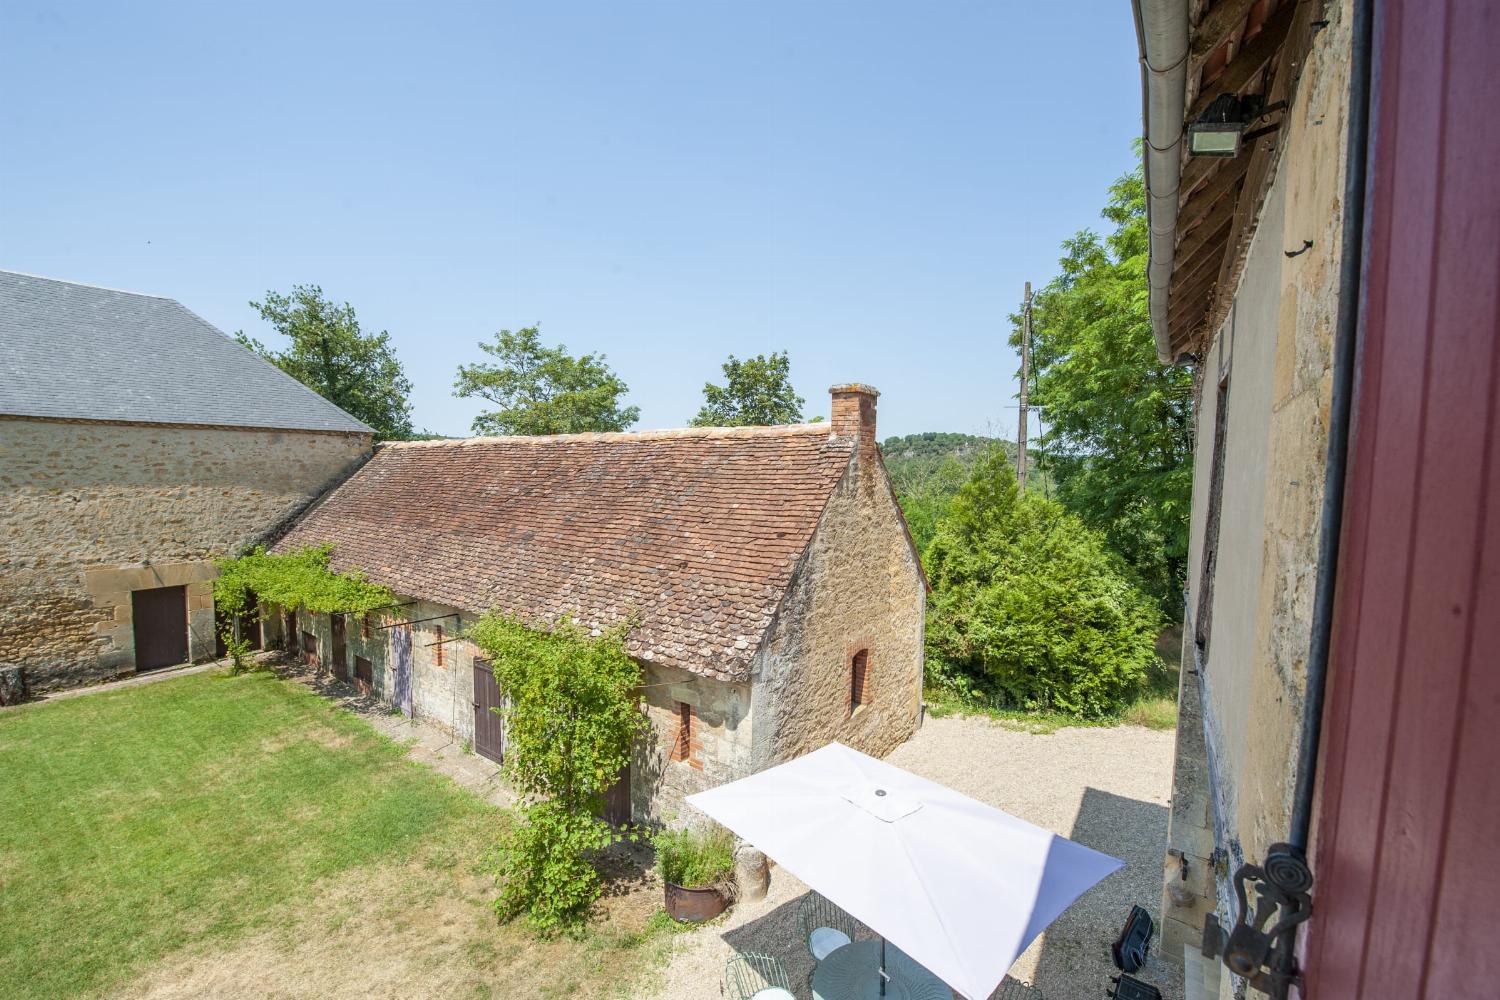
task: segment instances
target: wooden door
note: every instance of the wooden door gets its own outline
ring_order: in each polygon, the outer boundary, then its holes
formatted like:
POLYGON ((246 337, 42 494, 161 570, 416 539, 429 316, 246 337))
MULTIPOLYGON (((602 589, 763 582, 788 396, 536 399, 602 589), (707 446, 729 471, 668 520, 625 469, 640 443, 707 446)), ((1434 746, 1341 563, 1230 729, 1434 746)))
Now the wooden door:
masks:
POLYGON ((134 591, 132 595, 132 614, 137 672, 184 663, 188 658, 187 608, 185 585, 134 591))
MULTIPOLYGON (((252 593, 246 593, 246 611, 238 617, 239 637, 246 645, 247 649, 252 651, 261 649, 262 643, 260 611, 257 597, 252 593)), ((236 618, 216 605, 214 631, 216 658, 224 658, 228 652, 225 636, 232 633, 236 618)))
POLYGON ((216 606, 214 610, 214 625, 215 657, 221 659, 227 656, 228 649, 225 637, 232 625, 233 617, 221 608, 216 606))
POLYGON ((349 680, 346 659, 345 626, 345 616, 341 614, 330 615, 332 643, 332 670, 335 677, 341 680, 349 680))
POLYGON ((361 694, 368 695, 373 692, 373 668, 372 661, 365 657, 357 656, 353 659, 355 664, 354 675, 354 684, 361 694))
POLYGON ((1500 829, 1500 724, 1500 350, 1500 131, 1484 126, 1500 84, 1500 10, 1472 0, 1393 0, 1373 6, 1375 40, 1362 290, 1353 415, 1313 846, 1314 910, 1306 932, 1309 1000, 1344 998, 1475 998, 1497 996, 1500 963, 1495 934, 1500 875, 1494 853, 1500 829))
POLYGON ((603 817, 607 822, 617 826, 627 824, 632 821, 631 806, 631 765, 627 762, 615 782, 605 793, 603 817))
POLYGON ((409 625, 399 625, 389 629, 391 654, 393 693, 393 702, 404 715, 410 719, 413 715, 412 669, 412 632, 409 625))
POLYGON ((483 659, 476 658, 473 663, 474 751, 480 755, 498 763, 503 762, 503 723, 498 711, 502 705, 501 693, 490 663, 483 659))
POLYGON ((252 651, 262 649, 262 636, 259 598, 253 592, 246 595, 246 612, 241 616, 240 625, 240 637, 252 651))

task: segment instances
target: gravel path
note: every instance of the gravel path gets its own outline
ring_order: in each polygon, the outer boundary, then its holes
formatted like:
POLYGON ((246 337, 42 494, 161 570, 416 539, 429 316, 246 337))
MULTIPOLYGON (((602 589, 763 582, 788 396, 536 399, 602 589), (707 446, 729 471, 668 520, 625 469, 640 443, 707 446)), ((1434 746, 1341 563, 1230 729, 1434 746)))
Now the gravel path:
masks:
MULTIPOLYGON (((922 731, 888 757, 890 762, 1126 861, 1126 867, 1086 894, 1020 957, 995 997, 1007 1000, 1068 1000, 1103 996, 1113 969, 1108 950, 1133 902, 1155 912, 1159 904, 1172 772, 1173 733, 1136 727, 1066 729, 1044 736, 1011 731, 984 718, 929 719, 922 731)), ((722 996, 724 964, 734 951, 764 952, 786 961, 797 997, 807 999, 811 961, 801 940, 796 905, 807 888, 782 870, 774 869, 767 899, 738 905, 724 921, 686 933, 676 940, 670 964, 651 1000, 703 1000, 722 996)), ((1139 977, 1156 983, 1169 1000, 1182 997, 1180 975, 1154 955, 1139 977)))

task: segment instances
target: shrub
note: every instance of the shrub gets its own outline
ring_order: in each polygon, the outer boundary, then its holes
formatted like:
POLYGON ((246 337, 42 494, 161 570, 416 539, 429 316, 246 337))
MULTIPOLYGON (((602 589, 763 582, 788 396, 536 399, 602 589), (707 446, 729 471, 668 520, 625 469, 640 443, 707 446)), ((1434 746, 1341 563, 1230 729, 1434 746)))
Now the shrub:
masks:
POLYGON ((537 630, 493 612, 471 626, 466 635, 491 659, 497 681, 506 695, 507 775, 528 798, 519 823, 504 834, 497 876, 501 892, 495 908, 504 918, 525 914, 532 925, 546 931, 583 919, 600 894, 600 880, 591 856, 621 836, 599 818, 605 794, 629 759, 634 742, 650 723, 636 706, 635 692, 640 682, 640 667, 624 650, 624 628, 596 637, 566 618, 551 633, 537 630))
POLYGON ((252 667, 253 662, 250 658, 251 648, 249 641, 236 635, 233 627, 225 627, 221 632, 227 656, 230 660, 229 674, 234 675, 244 673, 252 667))
POLYGON ((543 800, 526 806, 523 821, 512 824, 502 833, 495 875, 502 891, 494 907, 504 920, 524 914, 533 927, 545 931, 572 924, 588 912, 600 895, 600 878, 590 860, 592 854, 610 845, 617 836, 605 823, 587 814, 579 814, 556 800, 543 800))
POLYGON ((689 888, 717 885, 728 881, 734 869, 734 839, 732 834, 719 826, 705 831, 692 829, 659 831, 652 839, 661 876, 667 882, 689 888))
POLYGON ((1088 720, 1114 716, 1139 692, 1156 660, 1154 643, 1163 621, 1154 603, 1130 582, 1117 559, 1107 552, 1102 538, 1055 502, 1033 494, 1018 495, 1011 467, 998 452, 980 461, 939 524, 924 561, 933 587, 927 634, 928 682, 966 697, 982 696, 997 704, 1026 710, 1057 711, 1088 720))

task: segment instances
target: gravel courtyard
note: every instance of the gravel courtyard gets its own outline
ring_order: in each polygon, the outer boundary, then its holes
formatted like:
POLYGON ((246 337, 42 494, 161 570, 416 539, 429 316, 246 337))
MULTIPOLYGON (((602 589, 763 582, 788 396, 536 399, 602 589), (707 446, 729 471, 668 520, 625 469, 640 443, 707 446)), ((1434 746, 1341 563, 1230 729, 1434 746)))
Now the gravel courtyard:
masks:
MULTIPOLYGON (((1072 1000, 1103 995, 1113 969, 1108 949, 1133 902, 1155 911, 1159 900, 1172 770, 1173 733, 1134 727, 1064 729, 1045 736, 1016 732, 984 718, 929 719, 922 730, 888 758, 891 762, 1126 861, 1126 868, 1103 882, 1072 907, 1021 956, 996 996, 1005 1000, 1072 1000)), ((684 933, 674 944, 672 959, 650 1000, 698 1000, 721 996, 724 964, 734 951, 764 952, 786 960, 797 996, 806 997, 811 961, 801 941, 796 906, 806 887, 785 872, 774 869, 767 899, 737 906, 723 922, 684 933)), ((1154 955, 1140 976, 1157 984, 1168 999, 1183 996, 1179 977, 1154 955)))

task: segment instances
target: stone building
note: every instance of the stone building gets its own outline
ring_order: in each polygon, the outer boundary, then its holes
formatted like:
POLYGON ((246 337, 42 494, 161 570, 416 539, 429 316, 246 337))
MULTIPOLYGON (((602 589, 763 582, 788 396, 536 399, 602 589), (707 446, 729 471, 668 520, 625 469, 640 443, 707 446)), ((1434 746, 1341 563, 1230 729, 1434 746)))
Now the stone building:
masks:
POLYGON ((462 635, 465 625, 491 609, 544 628, 565 616, 599 631, 633 620, 626 647, 643 667, 642 702, 655 731, 611 796, 611 819, 674 821, 684 795, 736 778, 836 740, 880 756, 912 734, 920 718, 925 579, 875 443, 875 390, 850 384, 834 387, 831 424, 436 441, 383 445, 370 462, 301 519, 275 551, 331 542, 335 569, 357 569, 403 596, 396 624, 346 615, 266 614, 269 636, 290 637, 308 655, 410 714, 434 721, 497 761, 505 752, 504 736, 488 709, 501 701, 492 673, 462 635))
POLYGON ((372 430, 250 352, 172 299, 0 271, 0 518, 0 663, 21 664, 30 689, 42 691, 213 656, 212 559, 234 553, 274 531, 369 456, 372 430))
POLYGON ((1500 671, 1494 669, 1500 624, 1500 246, 1500 189, 1493 177, 1500 137, 1471 123, 1500 83, 1500 20, 1492 6, 1459 1, 1135 0, 1145 89, 1151 316, 1160 360, 1194 368, 1196 438, 1180 713, 1162 908, 1164 954, 1186 965, 1186 1000, 1251 996, 1493 996, 1499 966, 1490 939, 1500 885, 1492 851, 1500 804, 1492 763, 1500 747, 1500 671), (1255 914, 1272 914, 1290 930, 1262 938, 1255 914))

